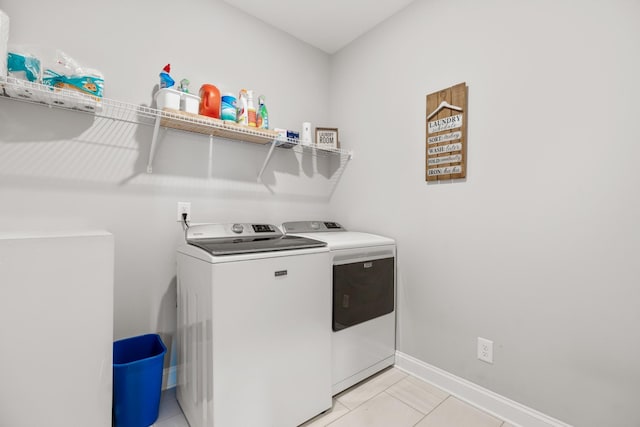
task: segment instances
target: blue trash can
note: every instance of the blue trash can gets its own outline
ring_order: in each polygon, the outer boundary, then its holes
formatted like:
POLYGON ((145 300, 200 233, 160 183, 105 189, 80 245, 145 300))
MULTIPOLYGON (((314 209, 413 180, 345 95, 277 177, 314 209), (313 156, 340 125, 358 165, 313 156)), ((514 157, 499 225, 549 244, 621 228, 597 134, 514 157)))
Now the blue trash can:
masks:
POLYGON ((148 334, 115 341, 113 347, 113 408, 114 426, 119 427, 147 427, 153 424, 158 418, 164 359, 166 347, 158 334, 148 334))

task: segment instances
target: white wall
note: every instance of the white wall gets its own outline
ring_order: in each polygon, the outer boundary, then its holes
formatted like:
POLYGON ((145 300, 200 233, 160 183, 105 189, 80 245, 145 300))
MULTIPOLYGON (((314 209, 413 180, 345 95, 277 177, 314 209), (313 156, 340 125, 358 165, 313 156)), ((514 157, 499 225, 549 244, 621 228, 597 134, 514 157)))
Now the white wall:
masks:
POLYGON ((341 140, 357 153, 330 202, 336 218, 346 225, 393 236, 398 240, 400 351, 576 426, 640 426, 637 397, 640 380, 638 325, 640 321, 639 252, 640 195, 637 175, 640 129, 637 125, 640 65, 638 53, 640 4, 636 1, 525 1, 419 0, 331 58, 331 119, 340 129, 341 140), (425 184, 425 95, 464 81, 469 85, 468 174, 465 181, 425 184), (476 360, 477 336, 494 340, 494 365, 476 360))
MULTIPOLYGON (((115 338, 159 331, 170 346, 175 327, 175 247, 183 241, 183 230, 176 220, 177 201, 191 201, 193 222, 268 222, 278 224, 283 221, 328 216, 328 200, 340 175, 335 161, 278 149, 259 183, 256 178, 268 149, 254 144, 216 140, 213 145, 213 158, 209 161, 209 142, 206 136, 167 131, 159 146, 152 176, 145 172, 153 129, 65 111, 0 99, 0 225, 9 230, 98 228, 108 230, 115 235, 115 338)), ((303 120, 326 126, 328 111, 329 56, 221 2, 213 0, 169 1, 70 1, 4 0, 0 6, 11 18, 10 43, 58 47, 73 57, 105 74, 105 97, 138 105, 150 105, 160 70, 170 62, 174 79, 190 78, 193 93, 204 83, 214 83, 224 91, 236 92, 246 86, 266 95, 272 126, 299 129, 303 120)))

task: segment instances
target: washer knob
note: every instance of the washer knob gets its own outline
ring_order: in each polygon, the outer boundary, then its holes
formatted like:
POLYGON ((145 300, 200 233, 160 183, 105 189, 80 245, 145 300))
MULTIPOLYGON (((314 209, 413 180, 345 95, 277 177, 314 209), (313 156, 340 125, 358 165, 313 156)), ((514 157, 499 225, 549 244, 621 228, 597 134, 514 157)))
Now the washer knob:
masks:
POLYGON ((239 234, 243 232, 244 228, 242 224, 236 224, 238 223, 234 224, 233 224, 231 229, 232 229, 233 232, 239 234))
POLYGON ((311 222, 311 228, 315 230, 316 230, 320 228, 320 224, 317 222, 311 222))

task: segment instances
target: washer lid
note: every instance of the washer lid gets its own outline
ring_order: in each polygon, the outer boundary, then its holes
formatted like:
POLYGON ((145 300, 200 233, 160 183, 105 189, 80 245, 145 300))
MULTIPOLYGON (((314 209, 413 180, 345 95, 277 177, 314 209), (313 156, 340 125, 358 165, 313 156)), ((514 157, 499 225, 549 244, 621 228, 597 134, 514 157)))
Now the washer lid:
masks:
POLYGON ((212 239, 208 240, 206 239, 189 242, 187 243, 200 248, 215 256, 238 254, 267 252, 311 248, 322 247, 328 245, 324 242, 304 237, 294 236, 282 236, 278 237, 258 238, 241 238, 221 240, 212 239))
POLYGON ((207 224, 190 226, 187 231, 186 238, 188 244, 198 247, 215 256, 289 250, 322 247, 327 243, 306 237, 283 235, 277 227, 267 224, 256 224, 236 223, 234 224, 207 224))

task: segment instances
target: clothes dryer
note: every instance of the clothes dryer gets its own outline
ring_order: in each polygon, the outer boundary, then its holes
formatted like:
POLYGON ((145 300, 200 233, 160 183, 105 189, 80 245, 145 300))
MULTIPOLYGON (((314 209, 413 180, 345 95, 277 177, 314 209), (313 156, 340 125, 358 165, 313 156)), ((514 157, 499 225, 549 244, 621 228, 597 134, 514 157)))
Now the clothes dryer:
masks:
POLYGON ((284 234, 310 238, 326 242, 330 251, 331 291, 332 369, 332 393, 336 394, 395 363, 396 319, 396 245, 393 239, 373 234, 349 231, 336 222, 330 221, 299 221, 282 223, 284 234))

